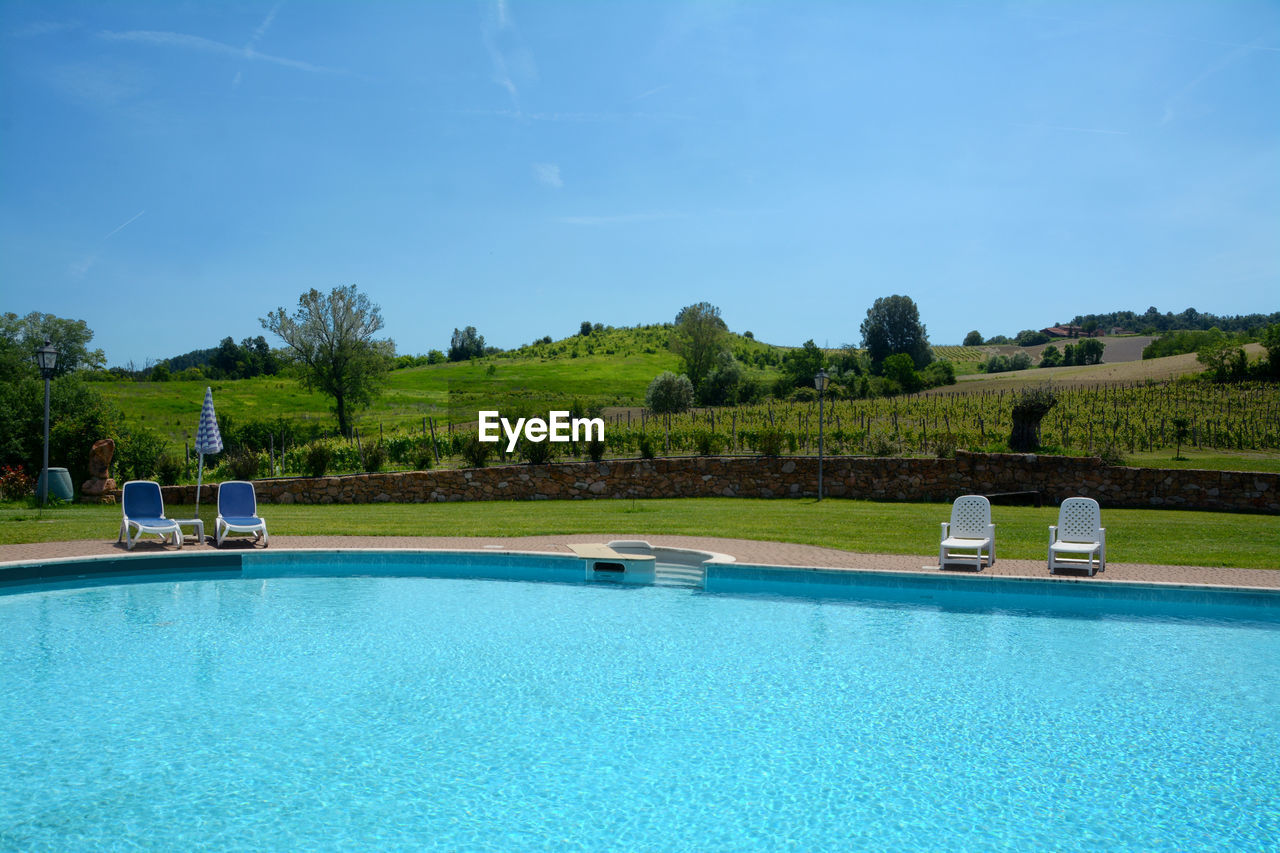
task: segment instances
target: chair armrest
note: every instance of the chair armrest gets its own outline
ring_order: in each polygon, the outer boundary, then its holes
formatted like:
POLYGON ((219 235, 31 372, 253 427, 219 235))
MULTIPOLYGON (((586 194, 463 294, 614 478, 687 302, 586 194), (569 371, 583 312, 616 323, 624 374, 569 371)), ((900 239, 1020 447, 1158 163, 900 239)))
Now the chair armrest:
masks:
POLYGON ((941 539, 947 539, 949 532, 949 522, 941 522, 941 539))
POLYGON ((1049 544, 1052 545, 1056 541, 1057 535, 1057 525, 1049 525, 1049 544))

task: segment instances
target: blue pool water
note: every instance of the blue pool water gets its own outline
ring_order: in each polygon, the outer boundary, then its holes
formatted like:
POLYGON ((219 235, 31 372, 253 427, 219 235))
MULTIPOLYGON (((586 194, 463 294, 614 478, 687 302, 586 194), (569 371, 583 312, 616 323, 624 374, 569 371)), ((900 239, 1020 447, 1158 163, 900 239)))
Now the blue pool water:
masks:
POLYGON ((1218 620, 732 595, 673 588, 391 577, 274 578, 121 585, 0 596, 0 850, 113 848, 587 850, 903 849, 1210 850, 1276 849, 1280 836, 1280 627, 1273 621, 1218 620))

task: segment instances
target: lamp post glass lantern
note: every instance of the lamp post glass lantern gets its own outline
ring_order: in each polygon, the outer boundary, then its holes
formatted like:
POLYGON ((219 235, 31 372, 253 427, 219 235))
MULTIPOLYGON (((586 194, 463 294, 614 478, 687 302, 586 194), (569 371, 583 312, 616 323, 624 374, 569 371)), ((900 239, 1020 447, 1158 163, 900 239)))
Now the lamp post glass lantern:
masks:
POLYGON ((44 380, 44 424, 43 465, 41 476, 40 502, 41 506, 47 505, 47 501, 49 485, 49 456, 50 380, 56 368, 58 351, 47 337, 43 346, 37 348, 35 354, 37 364, 44 380))
POLYGON ((824 430, 823 404, 824 394, 829 382, 829 378, 824 369, 820 369, 814 378, 814 383, 819 396, 819 432, 818 465, 818 501, 823 500, 823 454, 824 448, 823 444, 824 430))

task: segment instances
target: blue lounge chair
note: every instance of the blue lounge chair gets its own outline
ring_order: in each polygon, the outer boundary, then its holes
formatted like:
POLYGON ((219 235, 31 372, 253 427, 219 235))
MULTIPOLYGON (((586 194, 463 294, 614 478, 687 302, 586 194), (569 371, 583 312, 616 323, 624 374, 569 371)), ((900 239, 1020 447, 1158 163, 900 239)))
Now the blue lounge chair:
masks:
POLYGON ((172 536, 172 543, 180 549, 184 541, 181 529, 177 521, 165 517, 162 494, 159 484, 154 481, 127 481, 122 488, 122 521, 118 541, 124 541, 128 550, 132 550, 144 532, 162 536, 162 541, 168 543, 172 536))
POLYGON ((254 533, 265 548, 268 544, 267 523, 257 515, 256 502, 256 493, 251 482, 243 481, 229 481, 221 484, 218 490, 218 514, 215 525, 215 543, 219 548, 230 533, 254 533))

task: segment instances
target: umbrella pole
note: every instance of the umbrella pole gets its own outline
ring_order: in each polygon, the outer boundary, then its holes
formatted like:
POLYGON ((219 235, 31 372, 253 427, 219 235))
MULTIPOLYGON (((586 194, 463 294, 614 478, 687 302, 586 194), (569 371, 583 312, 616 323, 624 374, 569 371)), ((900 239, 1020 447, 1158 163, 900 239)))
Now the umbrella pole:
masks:
POLYGON ((203 453, 199 453, 197 488, 195 495, 195 517, 199 518, 199 507, 201 487, 203 463, 203 453))

